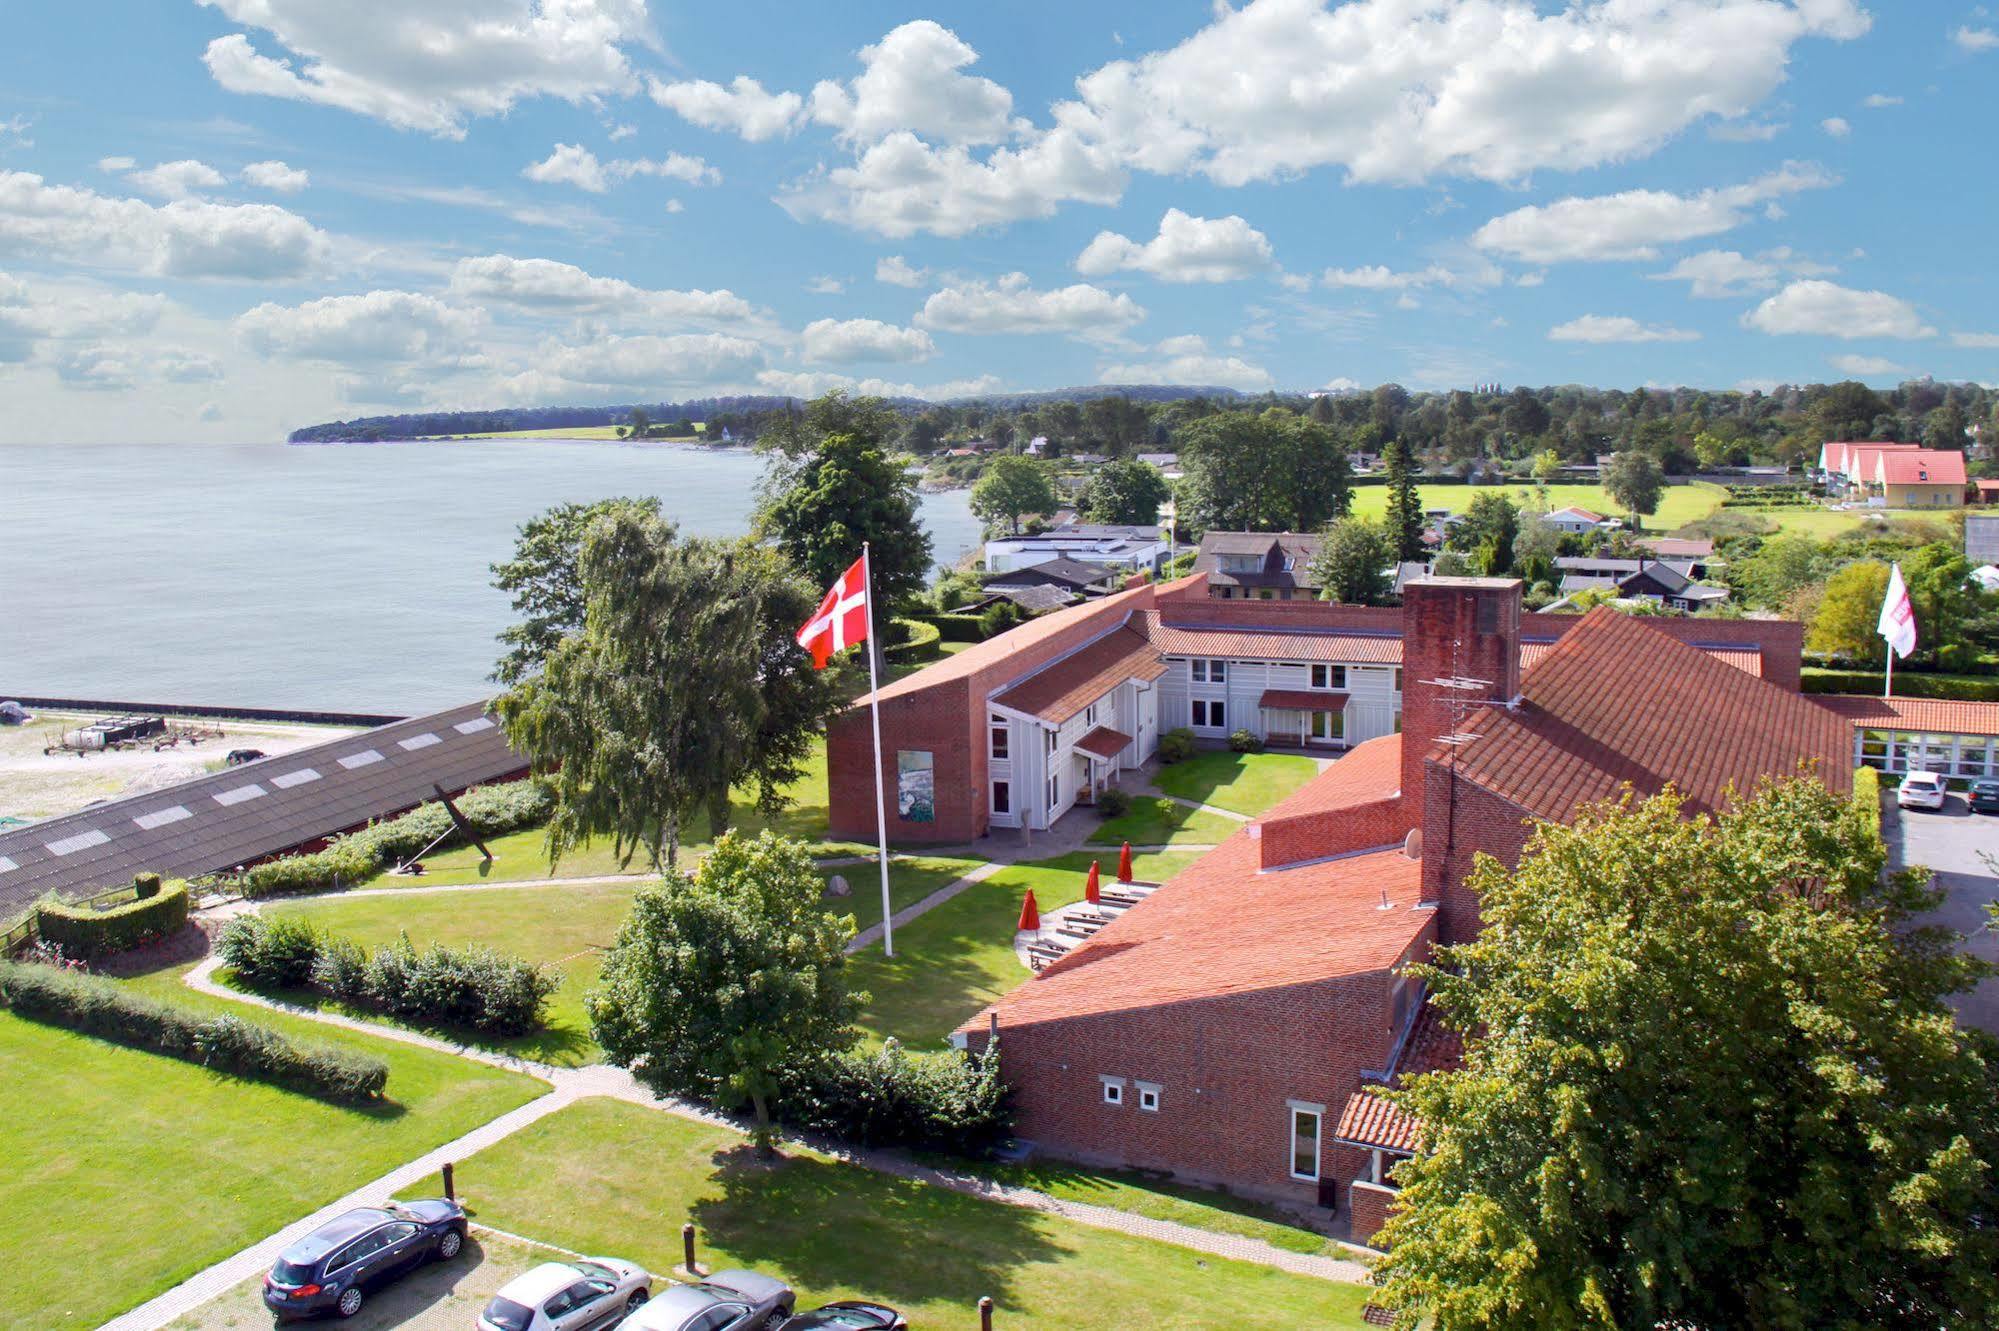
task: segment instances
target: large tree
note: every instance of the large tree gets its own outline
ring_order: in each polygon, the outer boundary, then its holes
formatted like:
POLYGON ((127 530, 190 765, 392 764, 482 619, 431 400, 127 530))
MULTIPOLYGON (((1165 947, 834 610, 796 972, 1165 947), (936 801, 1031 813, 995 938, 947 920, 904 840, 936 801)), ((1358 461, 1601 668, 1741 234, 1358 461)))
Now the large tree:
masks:
POLYGON ((1026 455, 1002 454, 992 458, 971 491, 969 503, 972 512, 989 525, 1005 520, 1013 532, 1018 533, 1020 516, 1031 513, 1048 514, 1057 506, 1057 497, 1047 469, 1043 463, 1026 455))
POLYGON ((1407 441, 1398 439, 1389 445, 1386 458, 1387 507, 1385 525, 1398 561, 1416 560, 1423 555, 1422 535, 1424 524, 1423 506, 1417 480, 1417 466, 1413 450, 1407 441))
POLYGON ((849 1047, 855 1037, 851 1025, 868 995, 847 990, 844 947, 856 932, 853 916, 834 916, 821 907, 822 882, 805 845, 764 832, 753 841, 729 834, 690 875, 669 871, 659 886, 640 890, 603 962, 598 988, 587 998, 593 1035, 613 1065, 626 1067, 658 1094, 696 1096, 753 1107, 758 1154, 771 1156, 776 1134, 771 1105, 782 1070, 804 1059, 849 1047))
POLYGON ((540 670, 543 659, 562 637, 581 629, 586 602, 578 564, 584 533, 600 518, 624 511, 658 518, 661 509, 658 498, 615 497, 588 504, 562 503, 528 521, 519 529, 513 558, 490 566, 496 588, 509 594, 518 621, 501 632, 498 639, 508 648, 494 667, 493 679, 510 687, 540 670))
POLYGON ((1602 485, 1612 499, 1625 510, 1633 530, 1642 530, 1643 518, 1657 511, 1664 490, 1664 477, 1657 462, 1648 454, 1632 449, 1624 449, 1614 455, 1602 473, 1602 485))
POLYGON ((1514 543, 1520 529, 1520 510, 1501 493, 1487 490, 1474 495, 1461 520, 1450 529, 1449 545, 1470 555, 1482 574, 1495 576, 1507 573, 1512 568, 1514 543))
POLYGON ((1310 566, 1311 576, 1321 588, 1324 599, 1351 604, 1380 605, 1387 601, 1393 588, 1391 570, 1397 559, 1382 523, 1350 515, 1331 524, 1310 566))
POLYGON ((1514 872, 1482 856, 1470 877, 1486 926, 1476 941, 1442 948, 1419 973, 1444 1019, 1468 1039, 1461 1069, 1415 1079, 1402 1101, 1425 1125, 1426 1149, 1400 1168, 1401 1208, 1382 1235, 1390 1254, 1377 1270, 1402 1325, 1457 1331, 1879 1327, 1992 1327, 1999 1306, 1999 1089, 1989 1037, 1957 1027, 1947 1001, 1992 969, 1959 951, 1957 935, 1915 923, 1939 898, 1920 870, 1888 873, 1874 808, 1849 806, 1809 778, 1767 785, 1719 819, 1691 818, 1673 795, 1586 810, 1570 827, 1542 826, 1514 872))
POLYGON ((1883 663, 1884 641, 1878 634, 1879 617, 1889 577, 1888 566, 1871 560, 1852 563, 1836 571, 1824 582, 1823 593, 1807 628, 1805 647, 1813 653, 1845 659, 1863 665, 1878 665, 1883 663))
POLYGON ((764 480, 756 524, 760 534, 769 537, 816 587, 827 588, 862 554, 862 542, 870 542, 873 585, 879 607, 889 611, 910 601, 927 585, 932 561, 930 538, 918 522, 915 480, 887 453, 878 434, 831 433, 819 439, 808 455, 775 455, 764 480))
POLYGON ((519 681, 495 703, 510 743, 546 776, 557 796, 547 838, 552 858, 600 836, 609 836, 623 865, 643 850, 649 863, 675 863, 684 825, 702 809, 725 821, 730 788, 757 783, 760 806, 772 810, 782 802, 781 788, 801 775, 812 737, 839 703, 833 678, 814 670, 791 636, 816 602, 816 592, 779 564, 772 553, 747 542, 676 541, 672 527, 653 514, 623 509, 595 520, 582 539, 578 570, 586 607, 581 628, 558 639, 536 673, 519 681))
POLYGON ((1134 460, 1114 460, 1098 468, 1090 479, 1088 515, 1092 522, 1112 524, 1154 525, 1159 521, 1159 509, 1172 494, 1164 475, 1155 466, 1134 460))
POLYGON ((1203 530, 1314 531, 1347 512, 1351 504, 1351 484, 1347 453, 1330 428, 1280 407, 1258 413, 1226 412, 1203 417, 1187 425, 1180 436, 1180 457, 1187 474, 1186 493, 1192 524, 1203 530))

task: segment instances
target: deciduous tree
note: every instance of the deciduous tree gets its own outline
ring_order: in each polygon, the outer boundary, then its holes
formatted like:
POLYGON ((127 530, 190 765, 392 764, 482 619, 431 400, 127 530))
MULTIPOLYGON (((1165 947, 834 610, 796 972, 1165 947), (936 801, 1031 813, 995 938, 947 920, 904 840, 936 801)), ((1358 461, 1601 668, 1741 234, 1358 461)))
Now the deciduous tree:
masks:
POLYGON ((1156 467, 1134 460, 1115 460, 1098 468, 1090 480, 1088 516, 1093 523, 1151 525, 1159 522, 1159 509, 1171 494, 1171 489, 1162 473, 1156 467))
MULTIPOLYGON (((871 563, 878 615, 906 603, 926 587, 932 560, 930 538, 918 522, 915 484, 907 471, 887 454, 880 434, 829 433, 819 439, 807 455, 776 454, 764 479, 756 523, 758 532, 771 539, 816 587, 828 587, 861 555, 863 541, 871 542, 871 563)), ((850 404, 841 399, 827 407, 829 416, 873 430, 881 424, 865 409, 866 399, 850 404)))
POLYGON ((496 588, 510 595, 518 622, 503 630, 498 639, 508 647, 494 668, 493 679, 511 686, 539 671, 543 659, 563 636, 581 630, 586 601, 578 564, 583 535, 598 519, 624 511, 658 518, 661 505, 656 497, 615 497, 591 503, 562 503, 528 521, 519 529, 513 558, 490 566, 496 588))
POLYGON ((1371 519, 1349 516, 1333 522, 1311 564, 1311 576, 1320 586, 1325 599, 1352 604, 1379 605, 1388 601, 1393 585, 1390 570, 1396 560, 1383 525, 1371 519))
POLYGON ((1181 438, 1181 457, 1187 473, 1186 494, 1191 524, 1203 530, 1314 531, 1347 512, 1351 502, 1351 483, 1346 451, 1329 428, 1278 407, 1258 413, 1234 412, 1209 415, 1186 425, 1181 438))
POLYGON ((1627 448, 1618 452, 1604 469, 1602 479, 1603 488, 1626 511, 1634 530, 1642 530, 1644 517, 1656 512, 1663 494, 1664 478, 1658 463, 1650 455, 1627 448))
POLYGON ((990 525, 1005 519, 1013 532, 1018 533, 1020 516, 1029 513, 1049 514, 1057 505, 1057 497, 1046 467, 1035 458, 1013 454, 1002 454, 992 458, 972 490, 969 503, 972 512, 990 525))
POLYGON ((1889 577, 1888 566, 1871 560, 1852 563, 1834 573, 1825 581, 1823 593, 1807 629, 1806 648, 1812 652, 1867 665, 1878 665, 1883 663, 1884 640, 1878 634, 1879 617, 1889 577))
POLYGON ((1460 521, 1450 530, 1450 545, 1474 556, 1474 561, 1484 575, 1495 576, 1507 573, 1512 567, 1514 544, 1520 529, 1520 511, 1503 493, 1484 491, 1475 495, 1460 521))

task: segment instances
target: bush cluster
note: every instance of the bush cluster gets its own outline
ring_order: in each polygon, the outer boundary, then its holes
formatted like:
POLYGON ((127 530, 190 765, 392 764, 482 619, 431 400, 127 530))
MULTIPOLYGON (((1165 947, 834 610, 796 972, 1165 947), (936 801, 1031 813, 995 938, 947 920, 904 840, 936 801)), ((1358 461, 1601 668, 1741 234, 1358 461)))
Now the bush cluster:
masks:
POLYGON ((1010 1094, 1000 1077, 997 1055, 961 1053, 911 1054, 891 1038, 879 1050, 842 1052, 793 1064, 783 1075, 778 1095, 778 1113, 789 1127, 823 1134, 860 1146, 896 1146, 975 1155, 1000 1143, 1012 1132, 1010 1094))
POLYGON ((454 948, 435 943, 420 952, 406 936, 370 956, 362 947, 301 919, 247 915, 229 922, 216 945, 225 962, 248 983, 261 987, 310 988, 347 1003, 414 1020, 464 1027, 502 1036, 524 1035, 541 1027, 547 1000, 561 984, 561 974, 484 947, 454 948))
POLYGON ((943 641, 962 642, 978 642, 984 639, 981 616, 977 614, 955 613, 944 613, 929 616, 927 622, 937 629, 943 641))
POLYGON ((21 1014, 133 1047, 189 1060, 229 1074, 270 1081, 313 1094, 347 1101, 379 1098, 385 1087, 389 1069, 383 1060, 334 1047, 297 1045, 274 1030, 227 1015, 212 1017, 130 992, 114 982, 75 971, 28 964, 0 962, 0 1003, 21 1014))
POLYGON ((1162 764, 1176 763, 1191 757, 1195 750, 1195 738, 1190 728, 1180 727, 1168 731, 1161 735, 1158 750, 1162 764))
POLYGON ((1260 753, 1265 745, 1262 739, 1246 728, 1237 728, 1229 737, 1229 748, 1234 752, 1244 754, 1260 753))
POLYGON ((1123 790, 1113 787, 1098 791, 1096 797, 1096 810, 1105 819, 1113 819, 1121 817, 1128 813, 1131 807, 1131 799, 1123 790))
MULTIPOLYGON (((336 840, 322 851, 268 861, 245 870, 240 887, 244 895, 256 898, 340 889, 371 878, 382 869, 415 855, 443 835, 442 847, 455 844, 459 838, 448 812, 440 803, 428 803, 397 818, 373 825, 336 840)), ((553 794, 542 782, 530 780, 472 790, 456 801, 458 808, 480 837, 492 837, 544 823, 554 808, 553 794)))
POLYGON ((43 940, 71 958, 90 960, 145 945, 185 927, 188 918, 189 896, 185 882, 161 883, 157 875, 140 875, 142 880, 149 879, 153 895, 143 895, 146 882, 134 884, 143 893, 138 899, 107 909, 51 900, 38 907, 37 931, 43 940))
MULTIPOLYGON (((1897 668, 1894 684, 1897 695, 1906 697, 1999 702, 1999 677, 1990 678, 1918 673, 1897 668)), ((1802 691, 1809 694, 1832 693, 1878 693, 1881 687, 1881 672, 1877 670, 1850 670, 1823 668, 1806 668, 1801 675, 1802 691)))

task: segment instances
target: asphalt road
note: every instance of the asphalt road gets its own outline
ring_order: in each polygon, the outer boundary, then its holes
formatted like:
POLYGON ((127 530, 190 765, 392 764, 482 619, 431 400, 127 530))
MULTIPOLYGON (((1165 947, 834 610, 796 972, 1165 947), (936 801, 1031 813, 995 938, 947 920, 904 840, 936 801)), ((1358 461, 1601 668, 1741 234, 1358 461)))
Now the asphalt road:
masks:
MULTIPOLYGON (((1971 814, 1962 796, 1953 793, 1942 811, 1900 810, 1889 800, 1883 826, 1894 866, 1923 865, 1935 872, 1947 895, 1943 906, 1931 918, 1968 936, 1967 950, 1990 961, 1999 962, 1999 935, 1983 907, 1999 896, 1999 815, 1971 814), (1980 855, 1993 856, 1994 864, 1987 864, 1980 855)), ((1999 1035, 1999 978, 1993 978, 1956 1000, 1963 1021, 1999 1035)))

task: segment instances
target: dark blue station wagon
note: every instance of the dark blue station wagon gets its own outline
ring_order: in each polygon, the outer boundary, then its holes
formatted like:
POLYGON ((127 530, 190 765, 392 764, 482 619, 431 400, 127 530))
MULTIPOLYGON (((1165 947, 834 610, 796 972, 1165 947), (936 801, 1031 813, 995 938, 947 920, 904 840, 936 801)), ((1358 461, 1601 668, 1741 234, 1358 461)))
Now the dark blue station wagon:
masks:
POLYGON ((358 1314, 371 1292, 430 1259, 448 1260, 460 1253, 466 1236, 466 1213, 454 1200, 430 1199, 375 1208, 355 1208, 327 1223, 285 1250, 262 1282, 264 1302, 281 1319, 306 1317, 328 1312, 346 1319, 358 1314))

